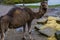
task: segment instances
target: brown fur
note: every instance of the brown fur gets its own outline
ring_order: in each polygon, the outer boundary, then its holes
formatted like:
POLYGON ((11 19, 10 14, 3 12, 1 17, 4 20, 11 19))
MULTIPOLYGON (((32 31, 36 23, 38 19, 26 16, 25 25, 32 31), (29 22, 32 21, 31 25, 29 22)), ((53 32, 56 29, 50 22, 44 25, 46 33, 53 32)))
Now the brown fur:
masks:
POLYGON ((0 28, 2 35, 1 39, 4 40, 4 35, 3 35, 5 30, 7 30, 9 28, 18 28, 22 26, 23 26, 24 33, 25 31, 26 22, 28 25, 28 31, 29 31, 31 27, 31 23, 33 19, 38 18, 40 18, 46 13, 47 9, 47 3, 46 2, 42 2, 41 4, 41 8, 39 12, 37 13, 33 12, 31 9, 26 7, 22 9, 18 7, 15 7, 10 10, 7 14, 2 17, 1 16, 0 23, 1 27, 0 25, 1 30, 0 28))

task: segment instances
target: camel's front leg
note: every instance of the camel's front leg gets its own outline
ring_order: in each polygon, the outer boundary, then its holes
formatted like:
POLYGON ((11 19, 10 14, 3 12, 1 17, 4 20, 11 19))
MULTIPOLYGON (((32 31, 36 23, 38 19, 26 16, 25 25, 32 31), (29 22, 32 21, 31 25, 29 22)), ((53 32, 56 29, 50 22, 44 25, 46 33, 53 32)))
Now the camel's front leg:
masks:
POLYGON ((31 29, 31 22, 28 22, 28 31, 30 39, 31 40, 33 40, 33 37, 31 35, 31 31, 33 31, 29 29, 31 29))

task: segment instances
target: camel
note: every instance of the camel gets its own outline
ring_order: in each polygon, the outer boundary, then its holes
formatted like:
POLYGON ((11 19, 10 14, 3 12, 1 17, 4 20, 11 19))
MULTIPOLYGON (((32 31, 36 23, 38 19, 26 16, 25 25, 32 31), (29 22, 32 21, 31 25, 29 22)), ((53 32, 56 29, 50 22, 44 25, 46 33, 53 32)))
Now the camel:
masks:
MULTIPOLYGON (((1 40, 4 40, 4 33, 9 29, 7 28, 12 29, 18 28, 22 26, 23 26, 23 40, 25 40, 25 36, 24 36, 26 24, 28 25, 28 31, 29 35, 32 33, 29 31, 31 27, 31 23, 33 19, 37 19, 42 17, 47 11, 48 4, 46 3, 48 2, 43 1, 45 2, 41 2, 41 7, 40 5, 41 10, 40 8, 39 12, 36 13, 31 10, 30 8, 24 7, 23 9, 18 7, 15 7, 10 10, 7 14, 1 17, 0 18, 0 26, 1 24, 0 28, 1 38, 1 40)), ((30 39, 33 40, 31 36, 30 37, 30 39)))

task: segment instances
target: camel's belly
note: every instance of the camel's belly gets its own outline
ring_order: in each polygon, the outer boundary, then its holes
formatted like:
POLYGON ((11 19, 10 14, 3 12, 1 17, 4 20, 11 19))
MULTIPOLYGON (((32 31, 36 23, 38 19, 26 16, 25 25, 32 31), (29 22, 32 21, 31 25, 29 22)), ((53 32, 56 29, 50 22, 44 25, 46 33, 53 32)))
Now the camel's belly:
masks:
POLYGON ((18 22, 14 21, 16 22, 12 22, 12 25, 15 26, 20 26, 25 24, 27 22, 20 21, 22 22, 16 21, 18 22))
POLYGON ((13 19, 11 23, 13 26, 20 26, 26 24, 27 21, 29 21, 30 17, 28 14, 27 14, 20 16, 21 15, 16 15, 13 19))
POLYGON ((23 20, 20 21, 16 19, 15 20, 11 22, 10 28, 17 28, 21 27, 27 23, 23 20))

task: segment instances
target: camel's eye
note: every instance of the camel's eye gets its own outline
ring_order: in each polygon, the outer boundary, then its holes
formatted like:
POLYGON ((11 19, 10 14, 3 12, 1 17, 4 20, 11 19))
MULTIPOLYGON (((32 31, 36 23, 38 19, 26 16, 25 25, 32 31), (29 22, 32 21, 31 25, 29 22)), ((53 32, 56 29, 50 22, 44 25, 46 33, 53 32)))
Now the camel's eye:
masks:
POLYGON ((46 5, 41 5, 44 6, 46 5))

